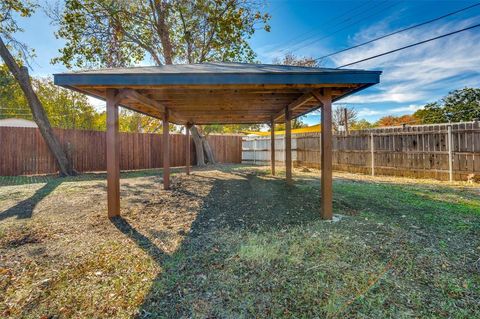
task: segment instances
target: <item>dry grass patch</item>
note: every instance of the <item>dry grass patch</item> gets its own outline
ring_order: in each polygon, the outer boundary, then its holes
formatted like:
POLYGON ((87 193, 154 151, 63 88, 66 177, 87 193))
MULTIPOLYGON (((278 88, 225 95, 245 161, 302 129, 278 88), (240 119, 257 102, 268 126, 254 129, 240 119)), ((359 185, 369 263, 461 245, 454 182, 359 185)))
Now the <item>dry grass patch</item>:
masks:
POLYGON ((319 221, 319 171, 295 171, 296 185, 288 188, 281 177, 271 177, 265 169, 240 166, 219 166, 205 170, 195 171, 193 175, 173 174, 171 191, 162 191, 160 171, 148 171, 123 174, 121 182, 122 202, 122 218, 110 221, 106 217, 105 175, 85 175, 68 179, 8 179, 0 189, 0 313, 3 317, 22 318, 250 318, 336 318, 353 317, 376 318, 394 317, 473 318, 480 312, 480 271, 476 263, 480 254, 480 201, 478 188, 463 184, 453 185, 412 180, 337 174, 334 184, 334 210, 345 217, 335 223, 319 221))

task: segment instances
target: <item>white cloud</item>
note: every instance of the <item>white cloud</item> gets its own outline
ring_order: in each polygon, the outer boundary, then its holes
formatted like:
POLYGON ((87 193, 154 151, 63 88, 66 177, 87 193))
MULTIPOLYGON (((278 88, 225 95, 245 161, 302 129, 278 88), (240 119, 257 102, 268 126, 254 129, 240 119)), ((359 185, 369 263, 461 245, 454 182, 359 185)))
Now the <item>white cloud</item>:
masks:
POLYGON ((358 110, 358 116, 361 117, 369 117, 379 115, 383 113, 383 111, 378 110, 374 110, 370 108, 362 108, 358 110))
POLYGON ((418 110, 422 108, 422 106, 414 104, 409 104, 411 105, 398 107, 387 109, 388 113, 395 113, 393 114, 401 113, 405 113, 409 114, 413 113, 418 110))
POLYGON ((378 109, 367 107, 363 107, 358 110, 358 116, 361 118, 368 118, 372 119, 388 115, 399 115, 412 114, 417 110, 422 108, 422 106, 414 104, 410 104, 412 105, 396 107, 384 109, 378 109))
MULTIPOLYGON (((449 91, 463 86, 477 86, 480 81, 480 53, 480 33, 472 30, 428 43, 402 51, 351 66, 368 69, 382 69, 381 85, 376 86, 377 93, 359 94, 346 98, 344 102, 353 103, 391 102, 402 103, 409 103, 433 101, 444 95, 449 91)), ((342 65, 410 44, 472 25, 477 17, 458 21, 438 24, 416 29, 387 38, 381 40, 357 49, 332 57, 333 62, 337 65, 342 65)), ((360 31, 353 38, 355 44, 375 37, 380 34, 378 30, 385 27, 385 23, 381 22, 371 27, 360 31)), ((383 35, 394 30, 383 29, 383 35)))

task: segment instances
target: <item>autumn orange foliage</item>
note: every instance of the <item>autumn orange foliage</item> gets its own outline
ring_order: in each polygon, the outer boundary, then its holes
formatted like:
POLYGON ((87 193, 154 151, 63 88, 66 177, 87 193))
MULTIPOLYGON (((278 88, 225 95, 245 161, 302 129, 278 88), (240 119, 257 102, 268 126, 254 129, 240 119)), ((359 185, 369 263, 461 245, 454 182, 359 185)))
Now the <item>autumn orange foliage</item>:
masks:
POLYGON ((376 124, 381 127, 390 126, 400 126, 404 124, 414 125, 416 124, 420 124, 420 120, 413 115, 403 115, 401 116, 386 116, 379 119, 376 124))

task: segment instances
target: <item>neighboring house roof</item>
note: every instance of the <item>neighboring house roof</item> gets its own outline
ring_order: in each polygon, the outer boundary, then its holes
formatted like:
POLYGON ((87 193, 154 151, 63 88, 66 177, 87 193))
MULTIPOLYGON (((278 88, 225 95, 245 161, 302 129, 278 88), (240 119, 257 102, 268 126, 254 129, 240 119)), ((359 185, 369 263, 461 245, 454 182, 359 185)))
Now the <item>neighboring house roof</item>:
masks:
POLYGON ((14 118, 8 118, 6 119, 0 119, 0 127, 25 127, 38 128, 37 124, 33 121, 24 119, 14 118))

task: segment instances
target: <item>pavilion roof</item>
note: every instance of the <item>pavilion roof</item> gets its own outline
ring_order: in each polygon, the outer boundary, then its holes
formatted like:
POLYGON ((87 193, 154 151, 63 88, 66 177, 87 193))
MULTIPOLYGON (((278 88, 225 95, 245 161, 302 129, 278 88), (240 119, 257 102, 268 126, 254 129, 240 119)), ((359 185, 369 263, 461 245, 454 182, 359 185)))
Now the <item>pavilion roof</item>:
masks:
POLYGON ((201 64, 188 64, 87 70, 53 75, 55 84, 85 93, 101 99, 105 99, 107 89, 116 89, 121 97, 119 105, 161 119, 164 112, 168 108, 170 121, 177 124, 187 124, 268 123, 273 119, 277 122, 284 121, 285 109, 287 105, 293 118, 300 116, 320 107, 320 103, 315 96, 316 91, 321 95, 325 88, 330 89, 334 101, 375 84, 379 83, 381 71, 319 68, 281 65, 234 63, 205 63, 201 64))

